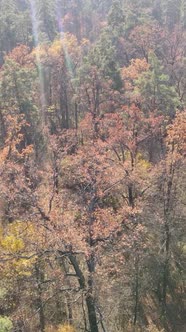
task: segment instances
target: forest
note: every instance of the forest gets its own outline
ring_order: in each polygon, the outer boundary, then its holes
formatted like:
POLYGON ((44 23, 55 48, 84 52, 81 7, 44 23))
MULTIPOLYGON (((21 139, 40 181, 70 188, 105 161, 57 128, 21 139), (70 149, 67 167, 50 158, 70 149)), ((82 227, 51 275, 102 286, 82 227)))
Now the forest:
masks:
POLYGON ((186 201, 186 0, 0 0, 0 332, 186 332, 185 272, 186 246, 185 237, 186 201))

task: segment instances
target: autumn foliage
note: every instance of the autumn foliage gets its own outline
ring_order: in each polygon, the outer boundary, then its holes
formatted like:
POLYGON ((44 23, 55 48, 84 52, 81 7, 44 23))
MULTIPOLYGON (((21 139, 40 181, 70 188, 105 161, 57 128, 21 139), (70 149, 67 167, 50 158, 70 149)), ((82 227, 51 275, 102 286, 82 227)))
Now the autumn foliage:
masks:
POLYGON ((186 111, 185 50, 185 11, 183 2, 167 1, 73 1, 38 0, 28 5, 27 1, 0 1, 0 32, 0 136, 0 331, 10 331, 73 332, 77 331, 94 332, 121 331, 166 332, 184 332, 184 263, 185 245, 184 238, 185 204, 186 111))

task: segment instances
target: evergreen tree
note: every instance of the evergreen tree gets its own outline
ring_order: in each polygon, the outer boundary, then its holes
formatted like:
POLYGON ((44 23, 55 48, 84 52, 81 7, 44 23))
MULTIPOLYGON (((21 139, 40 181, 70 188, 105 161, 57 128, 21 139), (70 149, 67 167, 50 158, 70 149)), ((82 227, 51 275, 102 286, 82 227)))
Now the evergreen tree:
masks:
POLYGON ((136 82, 136 94, 140 93, 142 106, 143 110, 148 112, 149 110, 156 111, 161 114, 167 115, 171 117, 175 115, 176 109, 180 106, 179 98, 176 92, 175 87, 170 85, 170 80, 168 75, 164 74, 164 71, 157 57, 152 53, 149 58, 150 67, 149 70, 141 75, 136 82))
POLYGON ((36 42, 41 42, 52 41, 55 37, 58 31, 57 28, 57 10, 56 5, 54 0, 36 0, 34 4, 32 4, 33 25, 34 23, 37 36, 36 37, 36 42))
POLYGON ((20 6, 19 8, 20 3, 15 0, 0 0, 0 65, 3 61, 3 56, 9 52, 17 45, 22 43, 28 45, 32 45, 32 29, 31 18, 29 14, 29 8, 26 6, 20 6))

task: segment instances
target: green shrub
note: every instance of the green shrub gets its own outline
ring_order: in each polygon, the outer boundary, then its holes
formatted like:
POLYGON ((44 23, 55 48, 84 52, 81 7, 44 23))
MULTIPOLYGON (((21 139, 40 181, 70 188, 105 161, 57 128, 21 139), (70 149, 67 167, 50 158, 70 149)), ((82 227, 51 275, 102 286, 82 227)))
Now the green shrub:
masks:
POLYGON ((13 328, 13 325, 11 321, 8 317, 4 317, 0 316, 0 332, 11 332, 13 328))

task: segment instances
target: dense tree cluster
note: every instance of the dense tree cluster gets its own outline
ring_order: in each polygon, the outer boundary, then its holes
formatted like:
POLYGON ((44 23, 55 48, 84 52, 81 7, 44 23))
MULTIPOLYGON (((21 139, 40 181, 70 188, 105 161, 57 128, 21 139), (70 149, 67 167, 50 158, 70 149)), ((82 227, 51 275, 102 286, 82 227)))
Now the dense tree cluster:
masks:
POLYGON ((184 232, 186 205, 186 36, 186 0, 0 0, 0 220, 0 331, 29 332, 116 332, 185 332, 184 291, 184 258, 186 251, 184 232))

